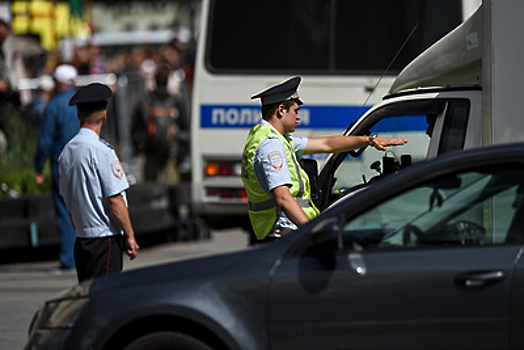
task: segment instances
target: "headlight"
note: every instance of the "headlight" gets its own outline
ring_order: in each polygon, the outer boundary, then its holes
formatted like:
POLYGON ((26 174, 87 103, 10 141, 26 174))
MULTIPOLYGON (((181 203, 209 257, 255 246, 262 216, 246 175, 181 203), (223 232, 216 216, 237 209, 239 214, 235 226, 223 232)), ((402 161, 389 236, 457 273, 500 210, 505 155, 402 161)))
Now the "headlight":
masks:
POLYGON ((90 292, 96 280, 92 279, 66 290, 58 295, 55 299, 47 301, 42 308, 38 310, 34 317, 29 330, 30 335, 34 330, 42 328, 68 328, 73 325, 81 309, 89 300, 90 292))

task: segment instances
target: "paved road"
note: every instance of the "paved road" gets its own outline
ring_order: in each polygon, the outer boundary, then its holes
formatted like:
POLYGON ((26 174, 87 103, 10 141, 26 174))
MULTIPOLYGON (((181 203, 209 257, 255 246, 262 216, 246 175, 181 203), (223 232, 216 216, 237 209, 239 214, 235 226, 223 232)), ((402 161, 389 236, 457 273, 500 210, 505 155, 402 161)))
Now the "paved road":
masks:
MULTIPOLYGON (((53 268, 58 265, 58 261, 50 261, 8 264, 0 265, 0 349, 23 349, 27 336, 27 329, 37 308, 46 300, 62 290, 76 284, 76 277, 75 273, 58 274, 53 272, 53 268)), ((206 241, 192 242, 179 242, 162 244, 142 249, 137 259, 131 261, 125 260, 124 270, 134 269, 169 262, 217 253, 242 249, 247 246, 247 236, 244 231, 237 229, 212 232, 212 238, 206 241)))

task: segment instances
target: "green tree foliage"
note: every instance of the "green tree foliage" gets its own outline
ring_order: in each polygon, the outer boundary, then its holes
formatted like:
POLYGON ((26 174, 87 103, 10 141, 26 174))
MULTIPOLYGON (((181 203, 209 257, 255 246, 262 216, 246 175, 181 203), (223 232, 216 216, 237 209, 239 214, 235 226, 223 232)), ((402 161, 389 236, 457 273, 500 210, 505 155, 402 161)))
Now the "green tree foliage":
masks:
POLYGON ((47 161, 44 171, 46 179, 43 185, 37 185, 34 176, 34 158, 37 142, 37 129, 20 110, 19 106, 6 105, 0 116, 0 128, 7 137, 8 145, 6 154, 0 154, 0 196, 7 196, 44 193, 50 192, 51 182, 50 167, 47 161))

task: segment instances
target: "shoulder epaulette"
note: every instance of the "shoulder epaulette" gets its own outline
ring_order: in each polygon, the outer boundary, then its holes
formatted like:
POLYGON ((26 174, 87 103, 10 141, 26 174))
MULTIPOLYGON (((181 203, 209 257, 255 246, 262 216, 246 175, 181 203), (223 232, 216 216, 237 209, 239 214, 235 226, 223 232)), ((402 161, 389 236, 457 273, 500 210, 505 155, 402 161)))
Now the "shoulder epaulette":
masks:
POLYGON ((101 142, 108 147, 112 149, 114 149, 114 147, 109 143, 103 139, 101 138, 99 138, 100 143, 101 142))

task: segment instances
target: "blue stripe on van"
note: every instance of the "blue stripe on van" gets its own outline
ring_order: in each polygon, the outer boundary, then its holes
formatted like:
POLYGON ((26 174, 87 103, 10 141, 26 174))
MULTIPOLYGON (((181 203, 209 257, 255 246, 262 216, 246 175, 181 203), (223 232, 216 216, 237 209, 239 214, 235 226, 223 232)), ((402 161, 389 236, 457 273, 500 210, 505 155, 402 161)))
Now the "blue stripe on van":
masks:
MULTIPOLYGON (((342 133, 357 117, 363 115, 370 107, 344 106, 308 106, 301 106, 299 114, 301 116, 300 129, 340 129, 342 133)), ((200 110, 201 116, 200 128, 250 128, 260 120, 260 107, 251 105, 203 105, 200 110)), ((374 132, 395 131, 412 131, 425 130, 427 126, 424 118, 419 118, 407 117, 399 117, 381 121, 374 129, 374 132)))

